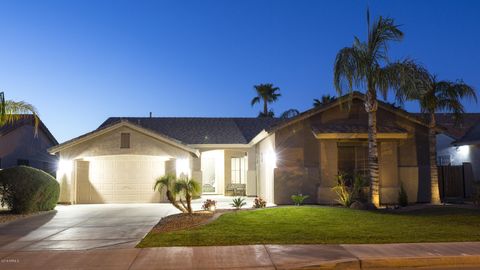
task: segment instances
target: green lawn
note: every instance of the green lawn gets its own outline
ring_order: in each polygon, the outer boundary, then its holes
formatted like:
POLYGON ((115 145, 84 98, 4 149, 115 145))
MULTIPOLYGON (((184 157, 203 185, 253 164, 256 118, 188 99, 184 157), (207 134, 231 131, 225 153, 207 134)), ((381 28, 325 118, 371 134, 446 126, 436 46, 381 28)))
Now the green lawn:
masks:
POLYGON ((387 213, 383 211, 363 211, 332 207, 318 207, 303 206, 299 207, 283 207, 224 214, 214 222, 194 229, 165 233, 149 233, 137 247, 175 246, 245 245, 250 244, 322 244, 355 243, 380 243, 425 242, 470 241, 480 241, 480 211, 457 208, 436 208, 420 210, 407 213, 387 213))

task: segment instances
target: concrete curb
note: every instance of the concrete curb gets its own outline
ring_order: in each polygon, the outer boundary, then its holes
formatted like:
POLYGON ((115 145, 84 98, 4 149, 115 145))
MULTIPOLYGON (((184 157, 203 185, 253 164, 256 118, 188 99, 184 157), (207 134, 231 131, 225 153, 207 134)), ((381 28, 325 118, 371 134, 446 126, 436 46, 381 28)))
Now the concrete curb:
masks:
POLYGON ((406 267, 427 267, 450 266, 456 266, 460 267, 471 266, 476 266, 480 265, 480 255, 465 255, 463 256, 443 256, 421 257, 402 257, 404 258, 396 257, 393 258, 363 259, 360 260, 361 265, 361 269, 374 269, 406 267))

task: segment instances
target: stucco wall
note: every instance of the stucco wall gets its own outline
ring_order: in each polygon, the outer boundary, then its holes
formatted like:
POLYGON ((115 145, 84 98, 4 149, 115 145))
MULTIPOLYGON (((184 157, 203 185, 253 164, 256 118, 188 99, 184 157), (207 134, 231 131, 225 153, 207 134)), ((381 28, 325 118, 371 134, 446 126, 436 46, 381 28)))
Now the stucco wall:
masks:
POLYGON ((30 125, 24 125, 0 137, 0 150, 1 168, 6 168, 16 166, 18 159, 24 159, 29 161, 29 166, 44 170, 54 174, 57 163, 57 158, 47 152, 47 149, 54 145, 47 136, 42 129, 39 128, 36 137, 35 134, 34 127, 30 125))
POLYGON ((60 153, 62 158, 67 159, 74 159, 82 157, 109 155, 140 155, 167 156, 173 158, 187 158, 192 155, 185 150, 179 148, 173 145, 160 141, 149 136, 134 130, 124 126, 84 142, 83 142, 64 150, 60 153), (120 141, 121 133, 130 133, 130 148, 120 148, 120 141))
POLYGON ((276 165, 272 161, 272 153, 275 153, 275 134, 272 134, 257 144, 257 157, 258 161, 257 174, 258 175, 257 190, 258 195, 264 199, 268 202, 274 202, 274 172, 276 165))

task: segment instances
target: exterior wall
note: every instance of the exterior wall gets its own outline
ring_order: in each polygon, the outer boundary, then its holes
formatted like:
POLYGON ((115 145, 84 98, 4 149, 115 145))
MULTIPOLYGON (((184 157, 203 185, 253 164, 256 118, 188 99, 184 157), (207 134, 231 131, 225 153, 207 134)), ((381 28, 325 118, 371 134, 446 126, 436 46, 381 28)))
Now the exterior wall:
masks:
MULTIPOLYGON (((338 172, 338 151, 337 144, 339 140, 332 139, 326 140, 316 140, 312 132, 312 126, 319 124, 337 123, 343 121, 367 124, 368 116, 364 109, 363 102, 355 99, 350 105, 349 110, 347 105, 334 107, 326 111, 321 112, 299 122, 283 128, 275 133, 275 150, 279 157, 275 171, 275 204, 291 204, 290 196, 295 193, 300 193, 310 195, 309 202, 327 204, 336 203, 337 196, 332 189, 336 184, 336 176, 338 172)), ((430 196, 428 141, 428 129, 423 126, 380 107, 377 115, 378 123, 391 123, 403 128, 408 132, 408 139, 386 140, 379 140, 380 190, 381 203, 388 204, 397 203, 400 185, 405 186, 410 202, 425 202, 429 200, 430 196)))
POLYGON ((0 168, 6 168, 16 166, 18 159, 24 159, 29 161, 29 166, 44 170, 45 172, 54 173, 57 165, 57 157, 50 155, 47 151, 47 149, 55 145, 48 137, 40 127, 38 130, 37 136, 35 136, 34 126, 29 125, 24 125, 0 137, 0 160, 1 158, 0 168))
POLYGON ((277 167, 275 170, 275 194, 274 203, 279 204, 292 204, 291 196, 295 194, 301 194, 309 196, 305 202, 310 203, 317 201, 317 189, 320 183, 319 156, 319 141, 315 139, 311 131, 310 121, 303 121, 280 130, 275 135, 275 150, 277 154, 277 167))
POLYGON ((119 127, 119 128, 85 142, 80 143, 67 149, 61 151, 61 158, 71 160, 82 157, 113 155, 140 155, 163 156, 167 156, 173 158, 187 158, 192 155, 188 152, 175 146, 160 141, 142 133, 136 131, 127 127, 119 127), (130 133, 130 148, 120 148, 120 139, 121 133, 130 133))
POLYGON ((275 162, 275 134, 272 134, 257 144, 257 195, 259 196, 268 202, 274 202, 274 173, 276 165, 275 162))
POLYGON ((398 155, 398 142, 394 141, 386 141, 380 142, 379 153, 379 174, 381 186, 380 187, 380 202, 384 204, 394 204, 398 203, 398 193, 400 189, 399 180, 398 155))

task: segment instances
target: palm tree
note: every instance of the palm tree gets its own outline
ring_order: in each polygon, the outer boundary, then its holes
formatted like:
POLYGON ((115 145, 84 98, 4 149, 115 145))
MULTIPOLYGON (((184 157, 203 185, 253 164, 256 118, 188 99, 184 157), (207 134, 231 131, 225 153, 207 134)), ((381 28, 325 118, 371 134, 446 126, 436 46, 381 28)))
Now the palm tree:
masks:
POLYGON ((348 87, 348 92, 353 93, 353 88, 362 89, 366 91, 365 105, 365 109, 368 114, 368 160, 370 187, 370 199, 373 204, 379 206, 379 173, 377 139, 376 111, 378 106, 377 97, 378 92, 386 99, 389 90, 396 90, 400 88, 405 88, 404 92, 409 92, 408 88, 412 86, 408 72, 410 71, 409 67, 414 64, 412 61, 406 60, 402 62, 389 62, 388 53, 388 46, 391 41, 400 41, 403 37, 403 33, 391 18, 380 17, 370 24, 370 15, 367 9, 367 22, 368 32, 367 41, 363 42, 357 37, 354 37, 354 41, 352 46, 341 49, 337 54, 334 66, 334 84, 337 92, 340 96, 348 87))
POLYGON ((272 103, 278 100, 278 99, 281 95, 279 92, 280 89, 278 87, 274 87, 273 84, 269 83, 267 84, 263 84, 255 85, 254 88, 257 94, 258 95, 251 100, 251 105, 253 106, 257 103, 261 103, 259 102, 263 101, 263 112, 261 112, 259 116, 267 117, 269 116, 273 117, 273 112, 268 110, 268 103, 272 103))
POLYGON ((183 206, 178 204, 177 200, 176 199, 177 192, 176 191, 176 185, 177 181, 175 176, 173 175, 166 175, 157 179, 155 184, 154 186, 154 190, 159 190, 157 191, 162 192, 165 188, 166 192, 166 196, 170 203, 179 210, 184 213, 186 213, 189 211, 183 206))
POLYGON ((181 204, 187 211, 190 215, 192 212, 191 201, 192 197, 199 193, 201 189, 200 184, 192 179, 188 178, 185 178, 178 180, 175 185, 175 192, 178 194, 183 194, 185 198, 186 202, 186 205, 180 197, 180 202, 181 204))
POLYGON ((313 107, 318 107, 329 103, 334 101, 335 99, 336 101, 336 97, 332 96, 328 94, 327 95, 323 95, 322 94, 321 99, 314 99, 313 107))
POLYGON ((288 119, 296 116, 300 114, 300 112, 296 109, 289 109, 282 113, 283 114, 279 117, 283 119, 288 119))
POLYGON ((429 73, 424 67, 419 66, 415 69, 417 81, 415 82, 421 90, 414 93, 406 94, 407 98, 413 99, 418 101, 422 113, 429 118, 429 143, 431 195, 431 203, 435 204, 439 204, 440 200, 438 180, 438 171, 436 163, 436 124, 435 113, 440 112, 449 112, 454 114, 457 122, 461 120, 465 111, 461 101, 463 99, 469 99, 477 102, 477 97, 474 88, 466 84, 462 80, 454 81, 439 81, 436 76, 429 73))
POLYGON ((18 101, 6 100, 5 97, 4 92, 0 92, 0 126, 11 124, 23 118, 27 118, 29 114, 33 115, 34 123, 35 127, 35 131, 37 130, 39 123, 38 113, 35 107, 28 103, 22 101, 18 101))

